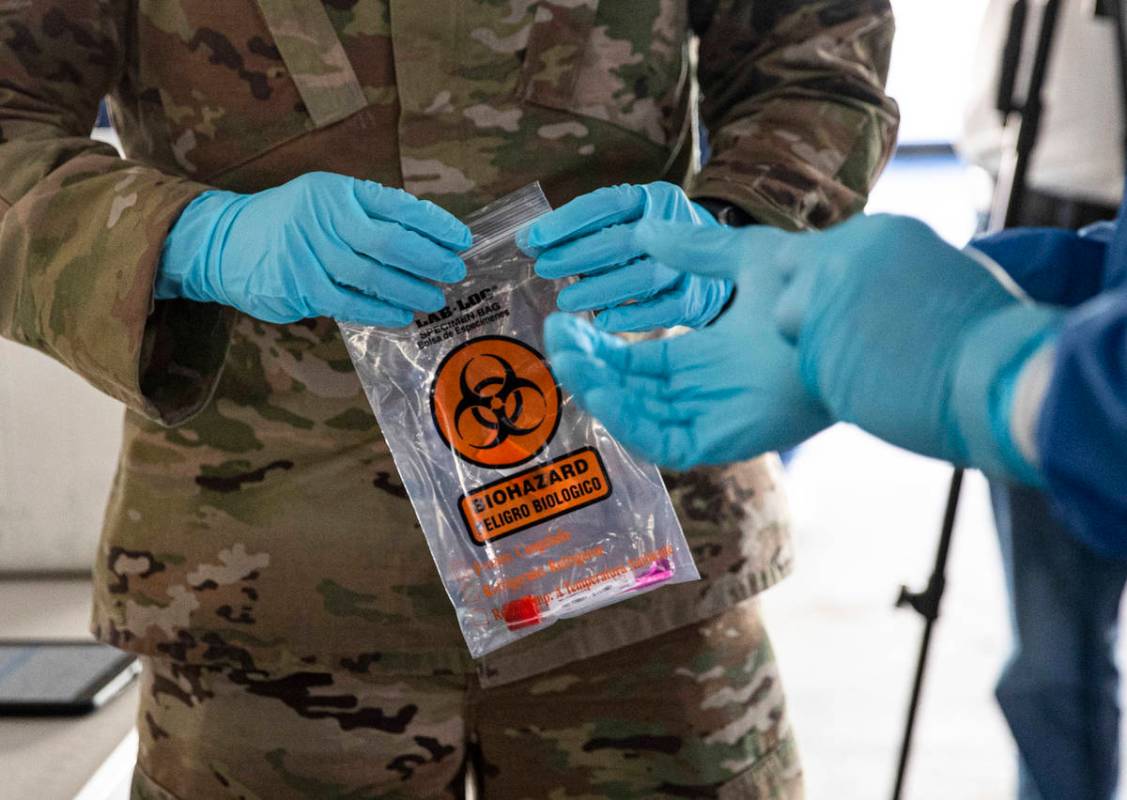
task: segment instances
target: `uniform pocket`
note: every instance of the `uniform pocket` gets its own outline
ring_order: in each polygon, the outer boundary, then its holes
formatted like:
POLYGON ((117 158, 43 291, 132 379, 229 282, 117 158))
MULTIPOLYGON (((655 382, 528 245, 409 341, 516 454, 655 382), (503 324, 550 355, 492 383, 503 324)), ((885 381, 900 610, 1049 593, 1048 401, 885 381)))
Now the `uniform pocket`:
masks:
POLYGON ((661 146, 671 145, 681 133, 688 87, 686 14, 684 0, 632 0, 589 0, 581 4, 545 1, 537 4, 522 71, 521 98, 527 102, 606 122, 641 135, 661 146))
POLYGON ((131 786, 130 800, 181 800, 147 775, 143 769, 138 765, 134 770, 131 786))
MULTIPOLYGON (((369 102, 327 12, 320 2, 294 3, 287 0, 241 0, 237 3, 216 3, 211 0, 140 0, 137 40, 141 94, 160 98, 171 156, 184 174, 203 180, 247 162, 285 142, 340 121, 366 108, 369 102)), ((375 53, 390 64, 390 46, 375 53)))
POLYGON ((745 771, 723 785, 717 791, 716 800, 802 800, 804 793, 801 768, 794 739, 789 733, 779 744, 745 771))
POLYGON ((529 34, 522 74, 522 97, 527 100, 551 107, 569 109, 576 91, 576 84, 595 22, 598 0, 589 0, 581 4, 556 3, 546 0, 537 4, 533 24, 529 34))
POLYGON ((280 142, 311 130, 314 125, 267 25, 251 0, 229 5, 208 0, 182 0, 174 3, 157 0, 141 0, 138 11, 137 48, 141 94, 159 101, 171 155, 182 174, 203 180, 230 166, 245 162, 280 142))

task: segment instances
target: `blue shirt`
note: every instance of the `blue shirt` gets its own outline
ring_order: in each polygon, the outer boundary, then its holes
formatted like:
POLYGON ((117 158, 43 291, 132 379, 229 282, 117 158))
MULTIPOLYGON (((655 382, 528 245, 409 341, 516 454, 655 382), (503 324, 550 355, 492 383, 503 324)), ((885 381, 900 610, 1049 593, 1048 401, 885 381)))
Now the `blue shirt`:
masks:
POLYGON ((1073 533, 1101 554, 1127 559, 1127 210, 1121 206, 1117 222, 1098 225, 1079 233, 1054 229, 1019 228, 974 242, 976 247, 997 260, 1036 301, 1070 307, 1057 341, 1053 375, 1040 412, 1036 435, 1046 487, 1061 518, 1073 533))

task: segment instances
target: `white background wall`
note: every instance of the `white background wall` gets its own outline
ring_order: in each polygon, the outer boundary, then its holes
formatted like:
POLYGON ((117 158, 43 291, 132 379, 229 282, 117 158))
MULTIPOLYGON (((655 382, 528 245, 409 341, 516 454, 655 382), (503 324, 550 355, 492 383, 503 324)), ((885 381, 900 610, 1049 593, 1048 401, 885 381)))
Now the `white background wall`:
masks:
POLYGON ((0 340, 0 571, 39 569, 88 569, 92 563, 104 506, 111 481, 120 438, 122 405, 99 393, 64 368, 34 351, 0 340))

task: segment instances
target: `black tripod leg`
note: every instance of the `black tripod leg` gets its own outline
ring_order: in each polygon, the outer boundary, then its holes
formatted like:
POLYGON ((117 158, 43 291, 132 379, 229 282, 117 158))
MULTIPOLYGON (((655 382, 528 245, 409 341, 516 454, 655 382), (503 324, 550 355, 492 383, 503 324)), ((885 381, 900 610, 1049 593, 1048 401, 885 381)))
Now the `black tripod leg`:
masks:
POLYGON ((919 593, 911 592, 903 586, 896 606, 910 606, 924 617, 925 625, 922 637, 902 741, 893 796, 893 800, 901 800, 917 714, 919 706, 933 627, 939 613, 939 607, 945 587, 946 566, 961 492, 964 470, 956 467, 952 475, 933 571, 926 589, 919 593))

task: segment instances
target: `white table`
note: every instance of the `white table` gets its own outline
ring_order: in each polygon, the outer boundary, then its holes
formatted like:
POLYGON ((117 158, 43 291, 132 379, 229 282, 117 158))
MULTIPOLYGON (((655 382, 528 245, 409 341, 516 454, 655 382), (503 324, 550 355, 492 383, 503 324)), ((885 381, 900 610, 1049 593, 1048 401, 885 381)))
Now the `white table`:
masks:
MULTIPOLYGON (((84 717, 51 719, 0 719, 0 797, 45 800, 123 800, 128 797, 128 783, 136 750, 135 717, 138 699, 136 684, 98 711, 84 717)), ((90 637, 87 631, 91 596, 90 582, 79 579, 25 580, 0 580, 0 638, 65 638, 90 637)))

